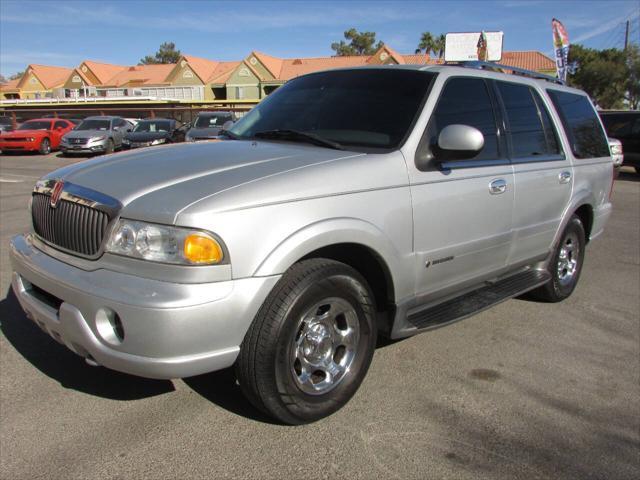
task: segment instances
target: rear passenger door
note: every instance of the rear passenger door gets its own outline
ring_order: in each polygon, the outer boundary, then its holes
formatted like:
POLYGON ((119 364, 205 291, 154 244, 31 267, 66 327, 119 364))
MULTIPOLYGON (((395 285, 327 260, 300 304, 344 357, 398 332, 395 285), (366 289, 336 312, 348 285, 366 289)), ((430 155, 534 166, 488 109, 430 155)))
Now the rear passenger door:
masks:
POLYGON ((510 265, 524 262, 546 254, 549 250, 561 221, 563 213, 571 198, 573 179, 573 171, 569 160, 562 150, 558 135, 551 118, 548 108, 536 90, 529 85, 495 80, 496 93, 504 109, 504 119, 510 158, 513 166, 515 179, 515 195, 513 221, 514 238, 508 260, 510 265))
POLYGON ((512 211, 514 195, 513 175, 497 120, 495 99, 486 80, 475 77, 453 77, 446 80, 416 153, 416 162, 410 170, 411 191, 414 209, 414 247, 416 254, 416 292, 421 300, 427 301, 438 296, 489 277, 504 268, 511 244, 512 211), (443 128, 454 124, 468 125, 481 131, 484 137, 484 147, 474 158, 438 160, 437 139, 443 128), (422 158, 431 159, 424 162, 422 158))

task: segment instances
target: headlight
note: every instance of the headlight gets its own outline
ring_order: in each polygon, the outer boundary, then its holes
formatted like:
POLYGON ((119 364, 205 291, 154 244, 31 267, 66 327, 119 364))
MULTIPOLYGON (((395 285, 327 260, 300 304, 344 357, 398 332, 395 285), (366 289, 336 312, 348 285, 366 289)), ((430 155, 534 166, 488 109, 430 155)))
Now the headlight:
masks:
POLYGON ((90 140, 90 142, 94 142, 103 140, 107 139, 107 136, 101 136, 97 137, 92 137, 90 140))
POLYGON ((33 137, 28 137, 27 136, 26 141, 31 142, 35 141, 35 138, 33 137))
POLYGON ((68 139, 66 137, 62 137, 61 139, 61 143, 68 143, 68 139))
POLYGON ((151 141, 150 145, 157 145, 162 144, 166 142, 166 139, 164 138, 158 138, 160 139, 156 139, 152 141, 151 141))
POLYGON ((111 253, 158 262, 187 265, 209 265, 222 263, 224 256, 224 252, 221 245, 212 234, 202 231, 136 221, 121 219, 114 228, 107 244, 106 250, 111 253))
POLYGON ((128 145, 130 144, 130 140, 125 138, 122 141, 123 144, 128 145))
POLYGON ((188 135, 185 136, 185 141, 188 142, 194 142, 195 140, 192 136, 188 135))

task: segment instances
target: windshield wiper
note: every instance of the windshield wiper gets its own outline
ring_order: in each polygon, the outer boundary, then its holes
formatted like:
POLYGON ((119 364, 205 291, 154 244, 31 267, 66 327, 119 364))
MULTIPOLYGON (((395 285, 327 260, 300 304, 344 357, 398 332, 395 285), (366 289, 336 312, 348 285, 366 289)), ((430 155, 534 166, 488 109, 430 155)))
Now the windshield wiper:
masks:
POLYGON ((222 129, 218 132, 218 136, 223 135, 228 137, 231 139, 236 140, 240 138, 239 135, 236 134, 228 130, 222 129))
POLYGON ((272 130, 256 132, 253 136, 257 138, 270 139, 278 139, 294 141, 298 140, 316 145, 339 150, 344 150, 343 146, 336 142, 328 140, 314 134, 295 130, 285 129, 275 129, 277 130, 272 130))

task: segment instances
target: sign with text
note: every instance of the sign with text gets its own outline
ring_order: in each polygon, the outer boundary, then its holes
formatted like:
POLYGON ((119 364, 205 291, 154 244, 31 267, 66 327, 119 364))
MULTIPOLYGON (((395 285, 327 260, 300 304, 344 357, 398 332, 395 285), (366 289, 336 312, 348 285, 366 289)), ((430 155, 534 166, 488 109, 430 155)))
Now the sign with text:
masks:
POLYGON ((447 33, 445 43, 445 61, 449 62, 470 61, 500 61, 502 57, 503 32, 498 31, 496 32, 476 32, 454 33, 447 33))

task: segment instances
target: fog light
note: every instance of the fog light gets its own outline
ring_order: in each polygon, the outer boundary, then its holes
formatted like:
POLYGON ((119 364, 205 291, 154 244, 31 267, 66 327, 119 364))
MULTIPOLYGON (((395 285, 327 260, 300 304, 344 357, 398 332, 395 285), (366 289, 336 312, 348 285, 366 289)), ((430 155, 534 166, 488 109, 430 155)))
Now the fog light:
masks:
POLYGON ((96 314, 96 325, 99 335, 107 342, 116 345, 118 345, 122 343, 125 337, 125 331, 121 320, 118 314, 112 310, 106 307, 105 307, 98 310, 96 314))

